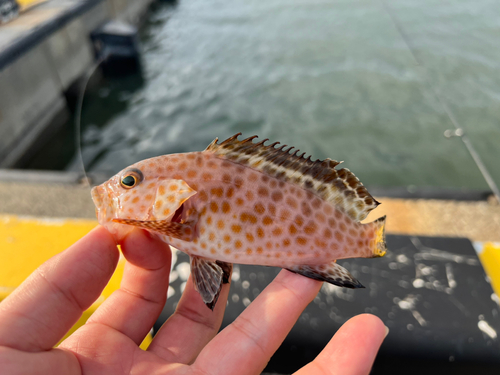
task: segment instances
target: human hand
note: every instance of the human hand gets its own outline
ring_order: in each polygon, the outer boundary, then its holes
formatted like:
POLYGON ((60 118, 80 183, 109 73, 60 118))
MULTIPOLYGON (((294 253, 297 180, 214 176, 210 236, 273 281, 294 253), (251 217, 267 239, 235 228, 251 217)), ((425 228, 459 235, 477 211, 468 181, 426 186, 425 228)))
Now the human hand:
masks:
MULTIPOLYGON (((229 290, 229 284, 224 285, 219 300, 213 312, 207 309, 190 278, 175 312, 157 334, 146 352, 138 347, 160 314, 166 300, 171 260, 171 254, 168 245, 142 231, 136 230, 127 236, 121 245, 123 253, 127 260, 121 287, 105 300, 88 321, 57 348, 53 348, 87 308, 97 299, 115 269, 119 256, 114 240, 104 228, 98 227, 64 252, 46 262, 6 299, 0 305, 0 368, 3 374, 193 374, 259 374, 307 305, 319 291, 322 283, 283 270, 275 279, 246 309, 234 322, 218 334, 229 290)), ((299 370, 296 374, 368 374, 379 347, 385 337, 385 327, 379 319, 371 315, 360 315, 347 322, 314 361, 299 370)))

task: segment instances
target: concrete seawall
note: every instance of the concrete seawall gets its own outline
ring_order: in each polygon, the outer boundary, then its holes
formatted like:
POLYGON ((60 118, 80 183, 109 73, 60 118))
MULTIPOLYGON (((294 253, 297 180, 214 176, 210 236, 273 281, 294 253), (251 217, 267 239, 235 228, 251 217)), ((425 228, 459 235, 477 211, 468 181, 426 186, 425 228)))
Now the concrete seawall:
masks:
POLYGON ((153 0, 85 0, 73 1, 51 0, 28 11, 15 20, 0 27, 0 168, 9 168, 17 166, 40 144, 50 137, 64 122, 69 114, 66 102, 65 93, 87 70, 95 62, 89 33, 109 19, 118 19, 137 24, 153 0))

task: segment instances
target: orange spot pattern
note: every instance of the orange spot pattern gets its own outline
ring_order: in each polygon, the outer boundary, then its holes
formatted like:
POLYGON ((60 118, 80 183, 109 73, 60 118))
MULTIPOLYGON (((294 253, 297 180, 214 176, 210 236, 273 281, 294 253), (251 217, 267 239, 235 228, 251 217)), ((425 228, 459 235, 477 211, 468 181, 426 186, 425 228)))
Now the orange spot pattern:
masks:
MULTIPOLYGON (((146 177, 152 174, 159 178, 183 180, 198 193, 185 202, 183 215, 199 216, 196 233, 199 237, 197 243, 193 242, 183 250, 195 252, 199 255, 233 262, 240 254, 247 262, 273 265, 280 265, 282 261, 302 263, 312 259, 316 264, 324 259, 330 261, 347 253, 369 254, 370 247, 374 246, 374 233, 353 222, 333 205, 320 199, 309 191, 226 160, 214 157, 208 152, 171 155, 160 157, 155 161, 136 165, 146 177)), ((144 218, 152 204, 165 216, 172 215, 171 208, 164 208, 163 204, 175 199, 180 184, 159 185, 150 179, 141 189, 129 189, 122 199, 123 208, 132 219, 144 218)), ((182 251, 183 244, 176 243, 182 251)))

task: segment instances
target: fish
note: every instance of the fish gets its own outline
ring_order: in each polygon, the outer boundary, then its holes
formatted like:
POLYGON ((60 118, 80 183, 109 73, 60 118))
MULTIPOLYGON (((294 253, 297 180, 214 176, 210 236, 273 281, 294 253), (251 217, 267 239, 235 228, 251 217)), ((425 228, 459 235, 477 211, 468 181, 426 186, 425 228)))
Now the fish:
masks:
POLYGON ((213 311, 223 284, 229 282, 233 263, 280 267, 307 277, 347 288, 363 288, 362 284, 343 267, 336 263, 337 259, 382 257, 386 252, 385 231, 385 216, 369 223, 361 223, 371 211, 379 205, 355 175, 346 168, 335 169, 341 162, 329 159, 314 161, 299 150, 276 142, 266 145, 268 138, 256 143, 257 135, 239 141, 239 133, 219 143, 218 137, 203 151, 158 156, 138 162, 124 169, 104 183, 92 189, 91 194, 96 207, 97 220, 119 241, 136 227, 146 229, 168 244, 189 255, 192 279, 205 304, 213 311))

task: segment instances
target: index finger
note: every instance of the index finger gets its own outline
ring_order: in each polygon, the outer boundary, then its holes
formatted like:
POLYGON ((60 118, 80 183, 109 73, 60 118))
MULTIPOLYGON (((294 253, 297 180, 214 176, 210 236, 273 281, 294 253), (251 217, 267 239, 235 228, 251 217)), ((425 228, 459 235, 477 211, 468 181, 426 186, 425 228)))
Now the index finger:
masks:
POLYGON ((115 242, 109 232, 102 227, 98 227, 88 234, 65 251, 52 258, 41 266, 10 295, 0 305, 0 345, 20 350, 31 351, 48 350, 56 344, 79 318, 83 312, 97 299, 112 275, 117 263, 119 255, 115 242))

